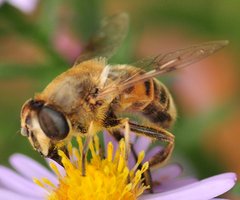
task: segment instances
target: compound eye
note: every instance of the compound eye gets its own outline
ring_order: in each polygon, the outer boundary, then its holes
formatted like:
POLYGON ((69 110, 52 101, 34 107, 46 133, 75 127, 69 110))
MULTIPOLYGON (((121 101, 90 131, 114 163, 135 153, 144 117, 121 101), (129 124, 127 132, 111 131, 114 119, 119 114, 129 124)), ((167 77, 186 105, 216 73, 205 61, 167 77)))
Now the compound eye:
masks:
POLYGON ((69 127, 66 119, 64 115, 50 107, 46 106, 39 111, 39 112, 38 116, 40 125, 44 133, 50 138, 56 140, 61 140, 67 137, 67 136, 69 132, 69 127))

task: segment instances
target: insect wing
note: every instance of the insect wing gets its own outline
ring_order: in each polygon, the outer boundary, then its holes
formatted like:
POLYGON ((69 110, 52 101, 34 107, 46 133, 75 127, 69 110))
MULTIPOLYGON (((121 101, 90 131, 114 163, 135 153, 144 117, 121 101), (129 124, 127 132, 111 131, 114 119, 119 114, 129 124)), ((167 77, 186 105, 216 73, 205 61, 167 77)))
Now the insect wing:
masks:
POLYGON ((96 34, 91 37, 87 45, 80 56, 79 56, 75 62, 74 66, 84 61, 97 57, 101 57, 110 58, 116 51, 119 48, 127 34, 128 31, 129 21, 128 15, 125 13, 121 13, 107 18, 102 21, 99 29, 96 34))
MULTIPOLYGON (((99 99, 110 93, 115 92, 119 93, 126 89, 130 88, 135 84, 166 73, 181 68, 185 67, 193 63, 197 62, 219 50, 228 44, 228 41, 213 41, 211 42, 203 43, 167 53, 165 54, 161 54, 155 57, 142 60, 136 63, 132 66, 136 67, 136 73, 130 77, 126 76, 126 79, 117 79, 115 83, 105 87, 99 95, 99 99), (139 73, 140 71, 146 73, 139 73)), ((123 76, 124 71, 123 70, 121 77, 125 77, 123 76)))
POLYGON ((163 71, 172 71, 176 69, 185 67, 193 63, 197 62, 206 57, 207 57, 212 54, 224 47, 228 44, 228 41, 213 41, 209 42, 196 45, 191 46, 186 48, 177 50, 156 56, 154 57, 141 60, 134 64, 134 66, 136 66, 145 70, 146 71, 152 70, 153 69, 163 71))

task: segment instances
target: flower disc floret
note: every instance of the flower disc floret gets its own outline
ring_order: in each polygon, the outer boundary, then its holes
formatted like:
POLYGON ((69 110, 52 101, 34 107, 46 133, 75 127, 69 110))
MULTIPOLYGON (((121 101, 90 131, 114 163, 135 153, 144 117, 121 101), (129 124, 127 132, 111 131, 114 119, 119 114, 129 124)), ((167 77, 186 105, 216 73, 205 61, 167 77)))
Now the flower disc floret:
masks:
POLYGON ((47 179, 35 180, 36 183, 47 190, 48 190, 47 200, 88 200, 92 199, 99 200, 105 199, 106 200, 136 200, 148 187, 143 184, 143 174, 148 168, 148 164, 147 162, 142 165, 141 169, 138 168, 144 157, 144 152, 139 153, 137 164, 131 169, 129 169, 126 160, 126 147, 124 141, 122 140, 115 154, 113 152, 113 146, 111 142, 107 144, 107 153, 106 158, 102 158, 99 147, 99 140, 96 136, 90 146, 91 158, 86 165, 86 176, 82 176, 82 165, 81 161, 82 151, 82 142, 81 138, 77 138, 79 149, 74 148, 69 144, 70 160, 61 150, 58 154, 62 157, 62 161, 66 174, 62 176, 55 164, 51 163, 50 165, 52 169, 58 177, 59 181, 59 185, 55 185, 47 179))

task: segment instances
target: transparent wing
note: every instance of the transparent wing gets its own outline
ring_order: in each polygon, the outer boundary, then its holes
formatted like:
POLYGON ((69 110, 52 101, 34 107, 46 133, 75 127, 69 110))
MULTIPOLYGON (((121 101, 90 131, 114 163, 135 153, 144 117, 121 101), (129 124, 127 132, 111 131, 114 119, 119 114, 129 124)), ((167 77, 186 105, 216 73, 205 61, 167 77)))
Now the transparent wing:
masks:
POLYGON ((79 56, 75 62, 74 66, 82 62, 83 61, 91 59, 97 57, 103 57, 110 58, 116 51, 120 46, 125 38, 128 31, 129 22, 129 18, 127 14, 125 13, 121 13, 107 18, 102 21, 99 29, 96 34, 91 37, 87 45, 80 56, 79 56))
POLYGON ((127 74, 125 75, 123 74, 128 72, 124 71, 124 66, 122 72, 118 72, 121 74, 119 78, 110 85, 106 85, 99 94, 99 98, 102 98, 110 93, 116 92, 119 93, 126 89, 130 88, 135 84, 171 71, 181 68, 185 67, 193 63, 197 62, 206 57, 214 53, 222 48, 228 44, 228 41, 213 41, 211 42, 203 43, 196 45, 191 46, 186 48, 158 55, 158 56, 142 60, 136 63, 135 63, 134 67, 137 67, 135 72, 129 77, 127 74))

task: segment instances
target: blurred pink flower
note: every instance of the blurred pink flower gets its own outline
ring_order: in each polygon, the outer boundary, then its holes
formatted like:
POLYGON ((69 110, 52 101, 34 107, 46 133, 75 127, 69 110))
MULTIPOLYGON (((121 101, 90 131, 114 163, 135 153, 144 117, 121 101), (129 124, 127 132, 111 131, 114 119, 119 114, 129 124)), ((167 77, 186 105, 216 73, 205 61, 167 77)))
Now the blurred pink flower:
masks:
POLYGON ((4 3, 8 3, 14 7, 15 7, 23 12, 27 14, 32 13, 35 9, 38 3, 38 0, 0 0, 0 5, 4 3))
POLYGON ((216 107, 226 102, 234 96, 236 92, 238 84, 234 65, 230 58, 226 53, 222 52, 218 52, 217 54, 208 58, 185 69, 179 70, 174 82, 173 85, 174 92, 175 92, 178 99, 183 106, 184 110, 189 112, 202 112, 207 111, 216 107))
POLYGON ((75 61, 76 59, 80 54, 83 48, 81 43, 78 38, 74 36, 74 34, 67 30, 63 28, 57 30, 53 41, 55 47, 58 52, 71 63, 75 61))

